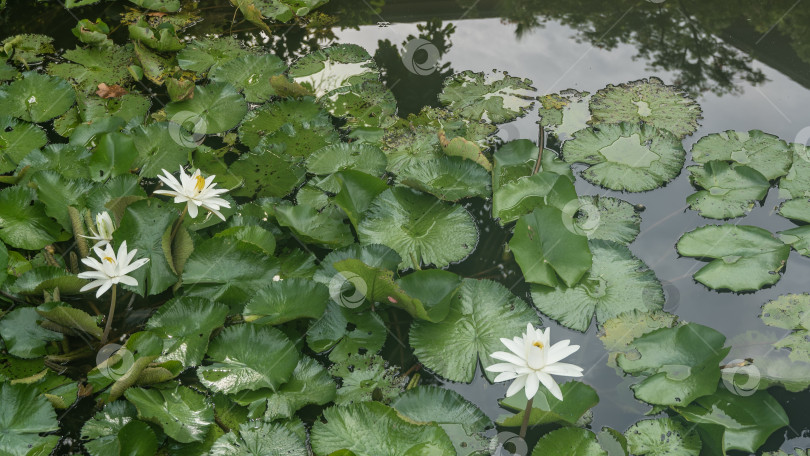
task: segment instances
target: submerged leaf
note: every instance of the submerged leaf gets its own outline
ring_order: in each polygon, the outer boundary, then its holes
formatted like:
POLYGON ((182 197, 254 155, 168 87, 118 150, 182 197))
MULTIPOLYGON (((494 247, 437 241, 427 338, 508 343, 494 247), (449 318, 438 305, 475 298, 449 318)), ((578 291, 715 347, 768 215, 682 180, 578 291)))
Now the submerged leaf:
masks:
POLYGON ((468 70, 452 76, 445 81, 443 91, 439 95, 439 99, 450 111, 467 119, 475 121, 482 120, 498 124, 508 122, 523 115, 534 106, 533 95, 536 91, 530 80, 514 77, 507 74, 495 71, 491 74, 477 73, 468 70))

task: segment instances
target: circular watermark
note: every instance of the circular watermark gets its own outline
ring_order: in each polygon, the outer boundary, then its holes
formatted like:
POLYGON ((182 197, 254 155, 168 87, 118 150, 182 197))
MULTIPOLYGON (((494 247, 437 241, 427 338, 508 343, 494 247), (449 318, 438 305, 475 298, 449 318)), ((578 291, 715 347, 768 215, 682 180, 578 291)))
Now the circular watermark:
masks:
POLYGON ((756 366, 745 360, 739 359, 735 359, 726 365, 722 370, 722 378, 725 388, 739 396, 749 396, 754 394, 758 389, 761 379, 761 374, 759 370, 756 366))
POLYGON ((807 126, 798 132, 791 146, 793 147, 794 153, 797 156, 801 158, 806 162, 810 162, 810 126, 807 126))
POLYGON ((402 62, 408 71, 421 76, 429 75, 436 71, 436 65, 440 57, 440 53, 437 47, 427 40, 420 38, 416 38, 409 41, 405 44, 405 51, 402 57, 402 62), (417 51, 424 51, 427 55, 423 62, 416 62, 417 51))
POLYGON ((111 343, 102 347, 98 352, 96 356, 96 366, 101 375, 111 380, 116 381, 129 371, 134 362, 134 357, 133 353, 123 346, 115 343, 111 343))
POLYGON ((492 456, 528 456, 528 446, 524 439, 518 435, 511 432, 504 431, 499 433, 491 439, 489 446, 489 450, 492 456))
POLYGON ((642 298, 645 303, 653 301, 654 302, 660 300, 660 291, 663 291, 664 304, 662 308, 665 312, 672 313, 679 307, 680 297, 680 293, 678 288, 673 283, 666 280, 660 280, 661 287, 660 289, 656 286, 647 286, 642 291, 642 298))
POLYGON ((586 199, 575 199, 568 202, 562 209, 563 217, 563 222, 567 230, 575 234, 586 236, 593 234, 599 228, 601 221, 601 214, 598 207, 586 199))
POLYGON ((168 127, 170 136, 174 142, 181 146, 188 148, 195 148, 202 144, 206 134, 196 132, 206 131, 207 127, 207 121, 195 113, 190 111, 181 111, 174 115, 170 118, 168 127))
POLYGON ((359 307, 365 300, 368 289, 366 282, 357 274, 346 271, 336 273, 331 279, 328 286, 331 299, 340 305, 347 308, 353 309, 359 307))

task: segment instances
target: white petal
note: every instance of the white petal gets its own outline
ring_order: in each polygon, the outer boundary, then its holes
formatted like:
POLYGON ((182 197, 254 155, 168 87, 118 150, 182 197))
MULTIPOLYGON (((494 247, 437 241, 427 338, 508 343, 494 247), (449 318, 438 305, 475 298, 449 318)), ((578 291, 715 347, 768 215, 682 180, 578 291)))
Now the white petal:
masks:
POLYGON ((558 400, 563 401, 563 396, 561 390, 557 384, 551 376, 543 372, 537 372, 536 376, 539 380, 558 400))
POLYGON ((134 278, 129 276, 123 275, 124 276, 119 276, 119 281, 124 284, 132 286, 136 286, 138 285, 138 281, 134 278))
POLYGON ((494 364, 490 366, 485 368, 486 371, 495 372, 516 372, 516 365, 509 363, 500 363, 498 364, 494 364))
POLYGON ((77 277, 83 279, 94 279, 107 280, 109 277, 102 272, 98 271, 88 271, 77 274, 77 277))
POLYGON ((510 380, 518 377, 518 374, 517 374, 513 372, 503 372, 499 374, 498 374, 493 381, 497 383, 497 382, 501 382, 510 380))
POLYGON ((96 298, 98 298, 108 290, 112 287, 113 284, 111 280, 108 280, 103 282, 103 283, 99 289, 96 294, 96 298))
POLYGON ((223 221, 226 221, 225 217, 219 211, 212 209, 208 208, 210 209, 208 210, 217 216, 223 221))
POLYGON ((506 397, 511 397, 522 389, 523 389, 526 383, 526 376, 518 376, 512 383, 509 387, 506 393, 506 397))
POLYGON ((568 345, 568 340, 559 342, 551 347, 548 351, 546 363, 550 364, 555 363, 569 356, 578 350, 581 347, 578 345, 568 345))
POLYGON ((526 366, 526 361, 519 357, 511 353, 503 352, 496 352, 490 355, 492 358, 514 364, 517 366, 526 366))
POLYGON ((521 343, 511 340, 504 338, 500 338, 501 342, 511 351, 516 355, 520 357, 525 356, 525 352, 521 343))
POLYGON ((146 264, 149 260, 148 258, 144 258, 138 260, 127 266, 123 268, 118 271, 119 275, 124 275, 137 269, 146 264))
POLYGON ((539 388, 539 380, 537 375, 530 375, 532 374, 526 376, 525 392, 527 399, 532 399, 536 394, 539 388))
POLYGON ((562 363, 557 363, 548 365, 543 368, 542 371, 548 374, 555 375, 574 377, 581 377, 583 369, 580 367, 572 364, 562 363))
POLYGON ((187 205, 188 211, 189 214, 191 218, 196 218, 196 217, 198 213, 198 208, 196 204, 192 201, 190 200, 187 205))
POLYGON ((106 279, 104 280, 99 279, 89 283, 84 286, 80 289, 80 292, 84 292, 97 287, 101 285, 106 282, 106 279))

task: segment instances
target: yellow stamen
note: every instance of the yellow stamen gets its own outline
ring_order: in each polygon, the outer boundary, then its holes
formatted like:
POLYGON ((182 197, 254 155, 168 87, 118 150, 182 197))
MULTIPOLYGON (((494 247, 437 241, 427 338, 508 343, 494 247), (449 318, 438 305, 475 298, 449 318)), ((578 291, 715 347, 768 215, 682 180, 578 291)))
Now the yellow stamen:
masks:
POLYGON ((105 260, 109 262, 114 264, 115 263, 114 259, 108 256, 104 257, 103 260, 105 260))
POLYGON ((197 177, 196 175, 196 180, 195 191, 199 193, 200 192, 201 192, 205 185, 205 180, 202 176, 198 175, 197 177))
POLYGON ((539 341, 535 341, 532 345, 541 349, 545 348, 544 347, 544 345, 539 341))

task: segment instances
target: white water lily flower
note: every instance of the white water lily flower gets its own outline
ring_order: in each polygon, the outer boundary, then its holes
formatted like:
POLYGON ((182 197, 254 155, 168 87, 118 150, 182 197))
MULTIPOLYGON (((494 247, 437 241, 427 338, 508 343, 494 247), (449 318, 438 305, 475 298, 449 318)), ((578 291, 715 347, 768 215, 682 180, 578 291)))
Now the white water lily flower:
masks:
POLYGON ((85 238, 97 241, 93 247, 94 249, 103 247, 109 244, 112 240, 112 235, 115 230, 114 224, 108 212, 101 212, 96 215, 96 229, 90 228, 92 236, 81 236, 85 238))
POLYGON ((157 177, 172 190, 157 190, 153 193, 174 196, 174 203, 187 202, 188 213, 192 218, 196 218, 198 211, 198 207, 202 207, 216 215, 224 221, 225 217, 219 212, 220 207, 230 208, 230 203, 218 196, 229 191, 225 189, 215 189, 216 184, 213 183, 215 174, 203 179, 198 168, 191 176, 186 174, 181 165, 180 170, 180 181, 166 170, 162 169, 164 176, 157 177))
POLYGON ((486 368, 487 371, 500 373, 493 381, 498 382, 515 379, 506 392, 507 397, 512 396, 524 388, 527 399, 532 399, 536 394, 541 383, 559 400, 563 400, 562 392, 551 375, 556 375, 572 377, 582 377, 582 368, 576 365, 558 362, 580 349, 579 345, 569 345, 570 340, 564 340, 550 346, 550 327, 544 330, 535 328, 528 323, 526 333, 521 337, 516 337, 511 340, 504 338, 499 339, 511 352, 495 352, 490 357, 506 362, 492 365, 486 368))
POLYGON ((147 263, 149 259, 145 258, 132 262, 137 252, 137 248, 127 252, 126 240, 120 246, 116 255, 111 244, 107 244, 105 250, 94 248, 94 252, 98 256, 99 260, 90 257, 82 259, 82 263, 94 270, 80 273, 78 277, 84 279, 95 279, 80 289, 81 292, 100 287, 96 294, 97 299, 114 285, 120 283, 136 287, 138 283, 136 279, 126 275, 147 263))

